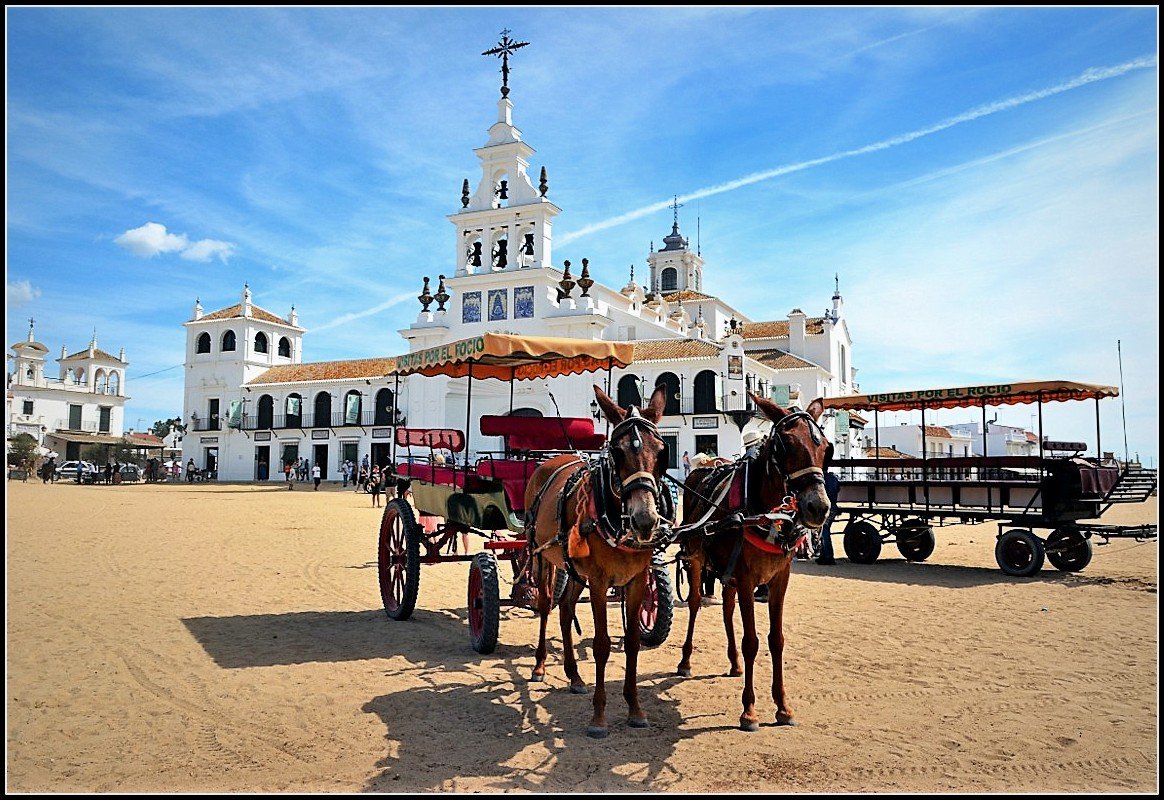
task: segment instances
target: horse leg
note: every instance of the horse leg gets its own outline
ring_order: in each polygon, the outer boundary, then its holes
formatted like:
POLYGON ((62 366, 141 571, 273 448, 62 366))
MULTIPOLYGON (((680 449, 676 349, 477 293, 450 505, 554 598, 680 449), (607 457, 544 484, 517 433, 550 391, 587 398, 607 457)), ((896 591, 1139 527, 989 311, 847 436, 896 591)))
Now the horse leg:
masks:
POLYGON ((606 700, 605 671, 610 651, 610 639, 607 621, 607 597, 609 586, 605 578, 598 580, 593 576, 589 576, 590 590, 590 598, 593 612, 595 629, 594 633, 595 687, 593 703, 594 713, 586 734, 593 738, 604 738, 608 732, 605 714, 606 700))
POLYGON ((552 605, 552 593, 556 571, 552 565, 538 557, 539 565, 537 572, 537 608, 540 623, 539 638, 536 654, 536 662, 530 680, 534 682, 544 682, 548 650, 546 642, 546 633, 549 613, 552 605))
POLYGON ((578 670, 577 662, 573 644, 573 623, 576 612, 577 602, 585 586, 571 579, 568 582, 559 605, 560 622, 563 636, 563 652, 565 672, 570 682, 569 692, 576 694, 585 694, 587 690, 578 670))
POLYGON ((729 668, 728 677, 738 677, 744 673, 741 666, 734 633, 734 613, 738 591, 736 587, 730 582, 723 585, 723 617, 728 649, 729 668))
POLYGON ((640 647, 641 631, 639 621, 639 615, 646 588, 646 570, 630 582, 624 589, 624 598, 626 610, 626 629, 624 637, 624 646, 626 653, 626 667, 624 679, 623 695, 628 704, 628 725, 633 728, 641 728, 650 727, 639 703, 637 680, 637 660, 640 647))
POLYGON ((776 720, 777 725, 796 725, 785 691, 783 671, 783 651, 785 640, 782 623, 783 605, 791 571, 790 562, 769 581, 769 607, 770 629, 768 641, 773 660, 773 672, 772 695, 777 707, 776 720))
POLYGON ((688 602, 689 614, 686 640, 682 647, 682 657, 676 673, 684 677, 691 677, 692 673, 690 663, 691 656, 693 651, 693 637, 697 615, 701 605, 702 575, 704 560, 702 554, 693 554, 688 561, 687 567, 690 586, 688 602))
POLYGON ((742 698, 743 712, 740 718, 740 730, 755 731, 760 728, 755 708, 754 675, 754 666, 759 647, 755 621, 754 585, 744 584, 737 587, 739 595, 740 607, 743 626, 743 637, 742 646, 745 663, 745 682, 742 698))

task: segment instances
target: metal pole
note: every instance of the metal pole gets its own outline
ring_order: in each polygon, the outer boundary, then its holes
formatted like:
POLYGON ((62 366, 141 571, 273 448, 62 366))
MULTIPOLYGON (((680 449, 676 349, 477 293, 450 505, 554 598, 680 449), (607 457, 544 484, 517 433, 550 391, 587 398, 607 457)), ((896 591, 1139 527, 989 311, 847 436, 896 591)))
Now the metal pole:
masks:
MULTIPOLYGON (((611 392, 612 368, 612 359, 608 357, 608 361, 605 393, 610 396, 611 392)), ((606 421, 606 434, 608 441, 609 439, 611 424, 609 418, 606 421)))
MULTIPOLYGON (((1117 339, 1117 352, 1119 365, 1120 379, 1121 414, 1122 414, 1123 430, 1125 449, 1125 457, 1124 466, 1126 470, 1129 460, 1128 455, 1129 455, 1126 430, 1126 405, 1124 397, 1124 385, 1122 365, 1122 350, 1120 346, 1120 340, 1117 339)), ((1097 421, 1098 419, 1098 411, 1097 413, 1097 421)))
POLYGON ((396 463, 397 434, 399 411, 398 413, 400 398, 399 391, 400 379, 400 375, 397 371, 395 378, 395 389, 390 420, 392 428, 391 457, 394 470, 396 463))
POLYGON ((920 407, 921 413, 921 443, 923 466, 923 493, 925 497, 926 510, 929 511, 928 482, 928 460, 926 450, 925 411, 925 403, 923 402, 920 407))
POLYGON ((1039 438, 1039 455, 1041 461, 1044 457, 1043 434, 1042 395, 1041 390, 1037 395, 1038 399, 1038 416, 1039 438))
POLYGON ((1096 464, 1101 466, 1102 462, 1102 455, 1100 437, 1100 427, 1099 396, 1095 396, 1096 414, 1097 449, 1096 464))
MULTIPOLYGON (((985 399, 982 400, 982 429, 983 449, 982 456, 984 465, 988 452, 987 421, 986 417, 987 409, 987 404, 985 399)), ((989 512, 992 507, 992 488, 988 483, 987 488, 987 511, 989 512)), ((985 468, 979 467, 979 480, 983 479, 985 472, 985 468)))
MULTIPOLYGON (((471 424, 471 403, 472 381, 472 370, 473 360, 468 361, 468 374, 467 393, 465 443, 464 454, 466 481, 467 484, 469 454, 470 450, 471 424)), ((454 460, 454 476, 456 469, 456 465, 454 460)))
POLYGON ((510 392, 509 413, 512 415, 514 404, 514 391, 515 379, 511 370, 510 385, 510 392))
POLYGON ((880 463, 879 428, 879 409, 875 407, 874 412, 875 434, 875 461, 874 474, 876 479, 884 479, 884 475, 881 470, 880 463))

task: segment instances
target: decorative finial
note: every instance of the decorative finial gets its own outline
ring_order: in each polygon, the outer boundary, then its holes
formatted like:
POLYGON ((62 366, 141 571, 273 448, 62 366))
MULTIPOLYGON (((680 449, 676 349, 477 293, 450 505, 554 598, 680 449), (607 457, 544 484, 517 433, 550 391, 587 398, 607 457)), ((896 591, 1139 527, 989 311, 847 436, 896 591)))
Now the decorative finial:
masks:
POLYGON ((587 258, 582 258, 582 270, 581 275, 577 282, 577 284, 581 290, 581 297, 589 297, 589 289, 594 283, 589 274, 589 263, 587 258))
POLYGON ((470 201, 470 197, 469 182, 467 178, 463 181, 461 201, 463 208, 467 208, 470 201))
POLYGON ((562 279, 559 282, 559 287, 557 299, 559 303, 563 300, 569 298, 573 287, 576 285, 570 273, 571 262, 567 259, 564 263, 564 271, 562 279))
POLYGON ((30 317, 29 320, 29 324, 28 341, 33 343, 34 339, 34 326, 35 322, 34 318, 30 317))
POLYGON ((418 297, 419 302, 421 303, 423 312, 428 312, 430 306, 434 298, 430 292, 429 283, 429 277, 425 276, 424 275, 422 292, 418 297))
POLYGON ((445 303, 447 303, 450 298, 450 296, 446 290, 444 282, 446 277, 442 274, 438 276, 439 280, 438 289, 437 293, 434 298, 438 304, 437 312, 446 312, 445 303))
POLYGON ((678 225, 678 220, 677 215, 678 209, 684 205, 679 203, 678 202, 677 195, 673 195, 674 198, 672 206, 673 212, 673 228, 677 233, 678 225))
POLYGON ((630 274, 629 277, 629 281, 632 285, 634 282, 634 266, 635 265, 631 264, 629 270, 630 274))
POLYGON ((839 273, 835 273, 835 296, 840 296, 839 287, 839 273))
POLYGON ((501 95, 504 99, 509 94, 508 79, 509 72, 508 59, 515 51, 528 45, 528 42, 519 42, 509 38, 510 30, 505 28, 501 33, 501 38, 497 46, 483 52, 482 55, 496 55, 501 57, 503 82, 501 89, 501 95))
POLYGON ((545 197, 549 187, 546 167, 542 166, 540 171, 539 188, 538 186, 540 196, 545 197))

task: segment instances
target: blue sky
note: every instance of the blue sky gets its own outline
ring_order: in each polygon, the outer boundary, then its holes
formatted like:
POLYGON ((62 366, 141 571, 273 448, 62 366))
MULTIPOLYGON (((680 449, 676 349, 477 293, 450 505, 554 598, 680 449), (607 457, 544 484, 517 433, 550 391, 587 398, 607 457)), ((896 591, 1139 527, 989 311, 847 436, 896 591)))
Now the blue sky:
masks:
MULTIPOLYGON (((589 259, 597 279, 621 287, 633 262, 642 277, 649 245, 670 231, 669 198, 679 194, 681 227, 693 240, 699 215, 706 289, 756 319, 782 319, 793 306, 818 316, 827 306, 839 273, 863 392, 1057 378, 1118 385, 1117 340, 1122 348, 1129 450, 1156 460, 1159 377, 1158 15, 1157 8, 501 8, 469 9, 7 8, 6 336, 9 344, 25 337, 29 315, 52 355, 83 348, 96 327, 100 347, 129 358, 127 426, 181 413, 184 328, 196 296, 208 311, 236 303, 246 280, 258 305, 280 314, 298 306, 308 361, 394 354, 405 349, 397 331, 415 318, 421 276, 451 271, 455 242, 446 215, 458 210, 462 179, 479 177, 475 155, 496 115, 499 62, 481 56, 505 27, 530 44, 511 61, 514 120, 549 172, 550 196, 564 211, 555 224, 555 261, 589 259)), ((1094 407, 1072 402, 1046 407, 1047 434, 1094 443, 1094 407)), ((1104 449, 1123 449, 1120 400, 1101 403, 1104 449)), ((1030 426, 1032 408, 1001 410, 1001 421, 1030 426)), ((970 419, 969 413, 942 412, 940 423, 970 419)))

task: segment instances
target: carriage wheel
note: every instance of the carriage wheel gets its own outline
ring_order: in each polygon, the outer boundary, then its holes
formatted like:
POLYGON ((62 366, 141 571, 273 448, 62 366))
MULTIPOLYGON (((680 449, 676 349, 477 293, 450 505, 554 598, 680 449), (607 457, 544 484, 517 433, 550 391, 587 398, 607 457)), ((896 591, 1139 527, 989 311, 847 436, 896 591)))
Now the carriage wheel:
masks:
POLYGON ((1047 558, 1058 570, 1067 572, 1080 571, 1088 565, 1093 555, 1092 541, 1076 528, 1072 527, 1065 527, 1054 530, 1048 537, 1045 544, 1045 553, 1047 558))
POLYGON ((876 527, 868 521, 862 520, 852 521, 846 528, 843 537, 843 546, 847 556, 851 562, 862 564, 870 564, 876 561, 880 554, 882 543, 880 535, 876 527))
POLYGON ((481 552, 474 556, 470 566, 468 585, 468 617, 471 645, 477 653, 488 654, 494 651, 498 638, 500 611, 500 603, 497 559, 492 552, 481 552))
POLYGON ((647 573, 647 584, 639 616, 642 646, 653 647, 660 645, 667 639, 672 625, 674 600, 671 576, 664 565, 656 560, 647 573))
POLYGON ((917 562, 925 561, 934 551, 936 544, 936 540, 932 527, 920 518, 913 518, 905 521, 896 531, 896 544, 899 551, 908 561, 917 562))
POLYGON ((1004 573, 1018 577, 1029 577, 1038 572, 1043 565, 1045 553, 1043 542, 1029 530, 1019 529, 1012 529, 999 537, 995 549, 996 560, 1004 573))
POLYGON ((389 501, 385 507, 380 530, 378 564, 381 595, 386 615, 395 620, 407 620, 414 609, 419 587, 420 567, 420 545, 421 531, 407 502, 399 498, 389 501))

